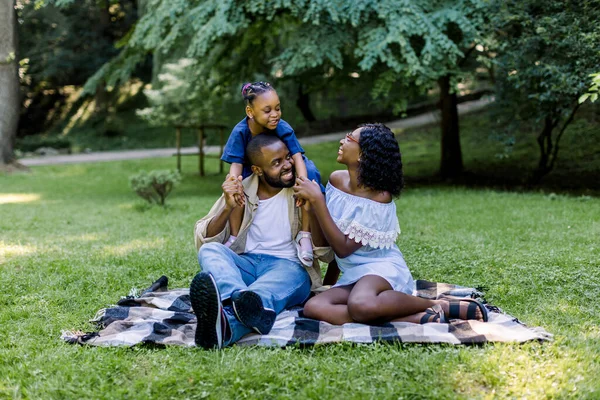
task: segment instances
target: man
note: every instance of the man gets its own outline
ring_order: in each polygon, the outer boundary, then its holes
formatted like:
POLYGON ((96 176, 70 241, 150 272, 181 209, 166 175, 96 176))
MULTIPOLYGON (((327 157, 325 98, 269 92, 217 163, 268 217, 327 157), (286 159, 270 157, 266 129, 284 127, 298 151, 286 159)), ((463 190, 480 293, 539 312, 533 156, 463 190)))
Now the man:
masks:
MULTIPOLYGON (((265 334, 270 331, 279 312, 288 307, 303 303, 308 297, 312 286, 316 288, 322 285, 319 265, 316 261, 311 268, 305 269, 299 261, 294 239, 300 229, 299 209, 295 207, 292 187, 295 183, 294 165, 285 143, 275 136, 262 133, 251 140, 246 150, 253 174, 243 181, 228 176, 222 186, 223 194, 207 215, 196 223, 195 232, 196 245, 199 250, 198 258, 202 271, 193 278, 190 288, 190 300, 198 321, 195 339, 197 345, 206 349, 217 348, 232 344, 251 331, 265 334), (245 207, 242 222, 237 238, 229 248, 224 245, 229 237, 229 216, 238 207, 245 207)), ((331 255, 330 249, 314 248, 315 254, 326 261, 330 261, 331 255)), ((318 233, 315 242, 321 242, 318 233)))

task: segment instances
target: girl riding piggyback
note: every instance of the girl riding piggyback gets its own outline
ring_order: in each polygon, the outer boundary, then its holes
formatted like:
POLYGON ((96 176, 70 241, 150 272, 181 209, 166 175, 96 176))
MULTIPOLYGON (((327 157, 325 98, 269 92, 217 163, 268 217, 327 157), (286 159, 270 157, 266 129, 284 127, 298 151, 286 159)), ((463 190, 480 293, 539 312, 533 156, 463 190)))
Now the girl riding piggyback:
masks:
MULTIPOLYGON (((279 98, 274 88, 268 82, 255 82, 242 85, 241 93, 246 104, 245 109, 246 117, 234 127, 227 142, 221 160, 231 164, 228 178, 241 180, 252 174, 251 167, 248 163, 245 154, 246 146, 253 137, 262 134, 273 134, 279 137, 287 146, 295 166, 296 176, 314 180, 320 184, 321 180, 320 174, 313 162, 304 157, 304 151, 300 145, 292 128, 288 123, 281 119, 281 106, 279 98)), ((298 245, 298 255, 300 262, 306 266, 312 265, 313 260, 312 243, 309 225, 309 218, 304 216, 303 211, 302 228, 295 240, 298 245)), ((237 213, 232 214, 229 222, 231 235, 225 245, 230 246, 235 240, 241 225, 243 208, 239 208, 237 213)), ((238 199, 243 203, 246 199, 238 199)))

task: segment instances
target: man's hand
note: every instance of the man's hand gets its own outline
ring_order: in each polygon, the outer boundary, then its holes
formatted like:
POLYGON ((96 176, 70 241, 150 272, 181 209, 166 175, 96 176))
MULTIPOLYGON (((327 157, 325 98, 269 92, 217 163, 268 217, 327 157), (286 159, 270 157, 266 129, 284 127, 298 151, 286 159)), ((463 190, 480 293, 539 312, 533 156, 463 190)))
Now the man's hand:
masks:
POLYGON ((222 185, 222 189, 225 196, 225 200, 228 207, 232 209, 239 207, 244 207, 246 198, 244 192, 242 182, 242 176, 235 177, 228 174, 226 177, 226 179, 222 185))
POLYGON ((319 184, 315 180, 311 181, 306 178, 302 177, 298 177, 296 180, 296 184, 293 188, 295 196, 297 200, 304 200, 312 203, 323 197, 319 184))

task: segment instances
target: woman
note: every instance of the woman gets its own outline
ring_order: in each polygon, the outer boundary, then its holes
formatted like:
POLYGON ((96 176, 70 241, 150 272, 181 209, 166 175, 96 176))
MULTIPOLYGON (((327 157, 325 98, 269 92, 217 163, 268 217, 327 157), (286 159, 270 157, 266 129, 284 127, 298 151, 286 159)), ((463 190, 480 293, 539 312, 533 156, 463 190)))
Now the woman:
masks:
POLYGON ((310 209, 335 253, 338 265, 343 274, 341 278, 333 288, 314 297, 307 302, 304 309, 304 316, 338 325, 350 322, 375 324, 392 321, 402 321, 418 323, 441 322, 456 318, 487 321, 487 309, 474 299, 452 298, 433 300, 413 296, 414 282, 401 253, 395 243, 397 236, 400 231, 393 198, 399 195, 403 186, 402 164, 400 150, 393 133, 384 124, 366 124, 348 134, 341 140, 336 162, 346 165, 347 170, 332 172, 324 198, 318 185, 302 177, 298 178, 295 193, 297 197, 307 201, 310 209))

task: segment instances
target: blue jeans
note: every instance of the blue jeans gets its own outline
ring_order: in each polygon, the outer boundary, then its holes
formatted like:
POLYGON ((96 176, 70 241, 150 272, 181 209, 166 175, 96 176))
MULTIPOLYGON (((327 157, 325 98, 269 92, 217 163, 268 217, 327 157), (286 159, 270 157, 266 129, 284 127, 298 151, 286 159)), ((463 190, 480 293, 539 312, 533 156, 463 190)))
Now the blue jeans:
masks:
MULTIPOLYGON (((309 275, 300 263, 264 254, 243 254, 239 255, 220 243, 207 243, 202 246, 198 253, 198 260, 202 271, 211 273, 215 279, 221 295, 221 301, 229 299, 234 292, 240 290, 251 290, 260 296, 264 307, 273 310, 278 314, 285 308, 300 304, 308 298, 311 285, 309 275)), ((235 316, 230 307, 224 307, 232 335, 224 345, 230 345, 252 331, 240 322, 235 316)))

